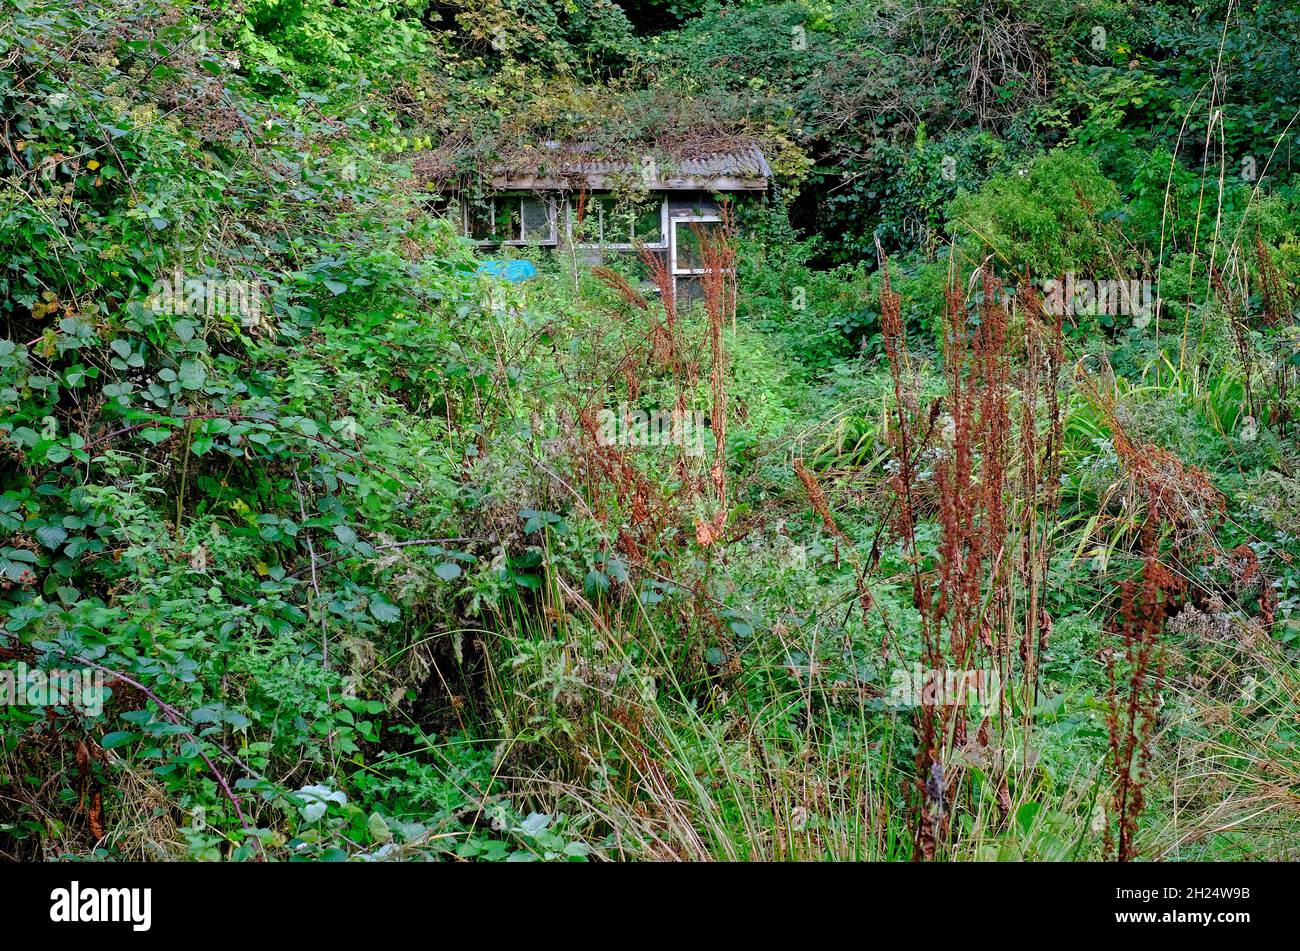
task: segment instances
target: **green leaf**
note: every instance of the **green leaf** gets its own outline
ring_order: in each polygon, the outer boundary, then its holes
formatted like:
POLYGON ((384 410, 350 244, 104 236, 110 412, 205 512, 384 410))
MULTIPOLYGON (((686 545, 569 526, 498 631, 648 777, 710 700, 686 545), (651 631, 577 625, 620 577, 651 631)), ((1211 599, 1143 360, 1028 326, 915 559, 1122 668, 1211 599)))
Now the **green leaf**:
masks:
POLYGON ((172 433, 171 429, 154 427, 142 430, 140 434, 142 438, 151 443, 156 445, 168 439, 172 433))
POLYGON ((183 387, 190 390, 199 389, 206 383, 207 372, 202 364, 194 360, 183 360, 177 372, 177 377, 183 387))
POLYGON ((49 549, 56 549, 68 539, 68 533, 63 527, 52 525, 42 525, 35 529, 36 538, 49 549))
POLYGON ((1041 804, 1036 802, 1026 802, 1017 810, 1016 819, 1022 830, 1027 833, 1033 825, 1034 820, 1041 808, 1041 804))
POLYGON ((399 619, 401 615, 400 609, 382 596, 377 596, 371 600, 369 607, 370 613, 378 620, 384 623, 391 623, 399 619))

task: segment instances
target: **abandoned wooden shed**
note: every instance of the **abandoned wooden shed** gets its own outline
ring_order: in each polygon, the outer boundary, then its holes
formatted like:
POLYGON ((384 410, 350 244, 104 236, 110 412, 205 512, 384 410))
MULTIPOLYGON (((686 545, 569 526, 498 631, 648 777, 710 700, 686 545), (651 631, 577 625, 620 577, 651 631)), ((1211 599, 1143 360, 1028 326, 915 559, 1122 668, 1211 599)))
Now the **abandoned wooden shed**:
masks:
POLYGON ((773 172, 756 142, 734 139, 716 150, 688 152, 659 149, 635 158, 610 159, 600 156, 592 144, 548 142, 494 168, 489 182, 473 188, 454 182, 441 183, 448 210, 468 238, 485 247, 538 247, 569 251, 581 260, 594 263, 611 254, 634 254, 643 246, 665 260, 678 291, 694 296, 703 267, 699 252, 700 236, 721 225, 721 202, 766 195, 773 172))

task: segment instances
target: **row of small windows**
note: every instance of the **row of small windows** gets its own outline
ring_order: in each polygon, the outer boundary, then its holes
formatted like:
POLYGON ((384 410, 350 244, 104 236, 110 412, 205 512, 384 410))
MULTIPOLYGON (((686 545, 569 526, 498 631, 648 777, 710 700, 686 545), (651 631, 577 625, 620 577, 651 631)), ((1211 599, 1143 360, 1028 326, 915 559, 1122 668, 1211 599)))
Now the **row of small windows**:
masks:
MULTIPOLYGON (((567 240, 578 247, 631 248, 639 245, 670 251, 674 273, 699 273, 703 268, 699 245, 701 234, 721 226, 717 216, 697 210, 690 214, 670 216, 666 199, 636 203, 601 195, 586 195, 572 203, 565 203, 567 240)), ((462 225, 465 234, 474 241, 485 244, 524 245, 556 245, 558 236, 558 201, 529 195, 503 194, 465 202, 462 207, 462 225)))

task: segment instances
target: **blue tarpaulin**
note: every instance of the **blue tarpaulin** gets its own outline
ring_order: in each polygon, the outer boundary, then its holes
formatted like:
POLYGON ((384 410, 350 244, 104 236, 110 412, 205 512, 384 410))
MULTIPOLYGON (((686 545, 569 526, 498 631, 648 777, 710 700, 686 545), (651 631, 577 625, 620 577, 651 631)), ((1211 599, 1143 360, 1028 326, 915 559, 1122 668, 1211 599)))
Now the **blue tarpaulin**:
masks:
POLYGON ((500 277, 513 282, 522 282, 537 276, 537 270, 531 261, 523 260, 487 260, 480 264, 475 273, 485 273, 500 277))

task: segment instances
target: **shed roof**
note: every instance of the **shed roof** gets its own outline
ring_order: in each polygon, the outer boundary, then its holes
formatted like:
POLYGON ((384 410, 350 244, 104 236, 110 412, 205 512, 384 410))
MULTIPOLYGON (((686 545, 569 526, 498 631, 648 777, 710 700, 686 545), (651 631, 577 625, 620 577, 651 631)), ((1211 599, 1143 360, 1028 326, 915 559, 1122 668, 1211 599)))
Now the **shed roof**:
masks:
POLYGON ((632 181, 654 191, 702 190, 707 191, 765 191, 773 173, 758 145, 751 140, 736 140, 722 147, 675 151, 659 148, 647 149, 643 156, 608 157, 600 154, 594 143, 549 141, 523 149, 517 156, 493 169, 492 186, 497 189, 541 190, 611 189, 632 181))

